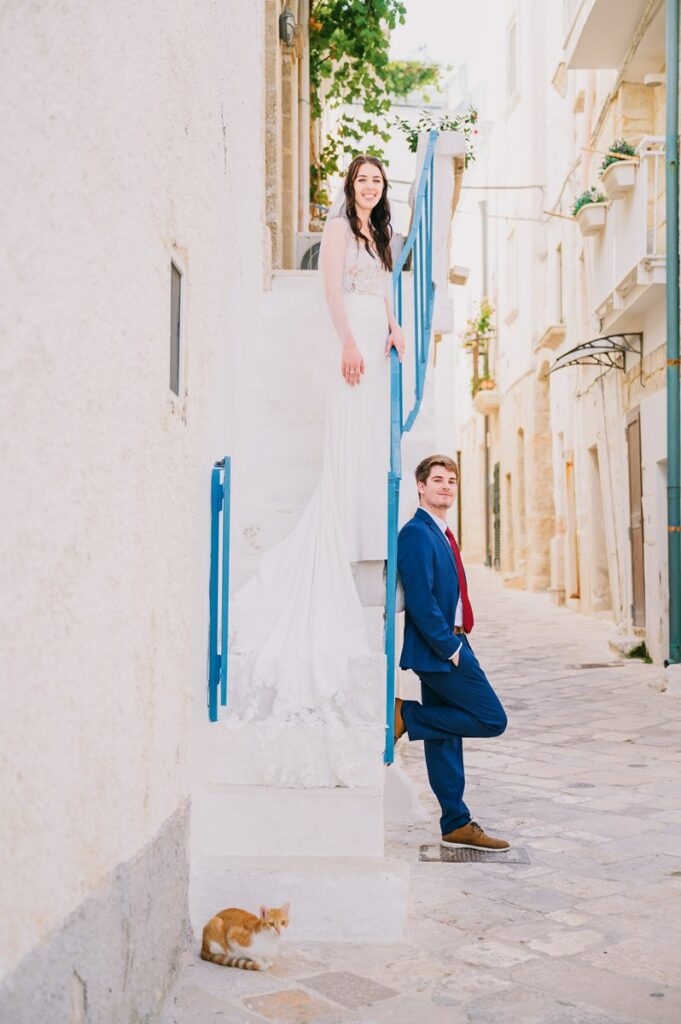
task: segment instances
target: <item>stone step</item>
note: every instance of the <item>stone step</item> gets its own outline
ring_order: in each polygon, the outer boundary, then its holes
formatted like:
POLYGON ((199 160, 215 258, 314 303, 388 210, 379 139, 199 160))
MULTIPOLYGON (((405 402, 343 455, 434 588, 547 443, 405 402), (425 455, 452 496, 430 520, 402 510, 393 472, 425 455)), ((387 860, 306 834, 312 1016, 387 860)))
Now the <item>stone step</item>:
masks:
POLYGON ((272 293, 286 291, 298 293, 310 291, 318 287, 319 275, 316 271, 288 270, 274 270, 272 277, 272 293))
MULTIPOLYGON (((406 920, 409 876, 409 867, 406 862, 383 858, 318 858, 310 856, 289 857, 274 855, 249 858, 201 858, 194 866, 190 882, 190 916, 196 939, 199 943, 204 924, 218 911, 227 907, 241 907, 257 914, 261 905, 275 906, 290 902, 290 925, 283 941, 370 942, 399 942, 403 939, 406 920)), ((276 834, 271 834, 264 849, 278 847, 276 834)), ((348 828, 357 829, 357 822, 349 819, 348 828)))
POLYGON ((382 784, 385 770, 381 758, 377 766, 376 785, 362 788, 318 787, 305 789, 243 785, 202 785, 195 796, 192 809, 192 856, 255 856, 271 848, 282 856, 338 857, 382 857, 384 840, 382 784))
POLYGON ((288 479, 295 466, 307 467, 307 471, 313 473, 315 481, 319 479, 323 455, 323 429, 321 425, 288 422, 283 425, 272 419, 264 422, 259 430, 251 432, 239 431, 245 435, 239 446, 239 457, 233 468, 235 487, 238 479, 241 496, 251 503, 259 504, 257 499, 253 502, 254 493, 262 491, 268 502, 277 505, 277 499, 270 489, 277 486, 278 479, 283 475, 288 479))
MULTIPOLYGON (((202 749, 202 769, 205 781, 211 784, 229 782, 240 785, 301 786, 299 779, 303 779, 305 785, 334 788, 340 786, 353 788, 380 785, 383 766, 382 757, 385 744, 385 655, 374 654, 380 664, 380 672, 374 675, 372 692, 365 694, 362 689, 364 681, 361 675, 352 678, 352 686, 366 698, 366 706, 371 705, 371 724, 329 728, 316 724, 281 723, 273 719, 245 722, 238 720, 229 710, 221 709, 221 721, 212 725, 202 749)), ((234 659, 230 656, 230 704, 234 698, 234 659)))

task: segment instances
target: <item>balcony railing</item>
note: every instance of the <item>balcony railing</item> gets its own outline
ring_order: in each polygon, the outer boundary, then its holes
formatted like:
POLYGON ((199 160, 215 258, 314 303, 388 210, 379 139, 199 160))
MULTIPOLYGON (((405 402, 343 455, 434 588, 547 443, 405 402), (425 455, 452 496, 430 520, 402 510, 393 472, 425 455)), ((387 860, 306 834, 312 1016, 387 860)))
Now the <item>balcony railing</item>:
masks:
POLYGON ((605 227, 594 240, 593 307, 605 327, 611 327, 622 313, 629 312, 641 296, 652 284, 664 284, 665 260, 665 154, 663 137, 652 136, 642 139, 637 151, 639 160, 634 188, 623 197, 612 202, 608 209, 605 227))
POLYGON ((402 470, 402 435, 412 427, 419 412, 423 395, 431 337, 434 295, 433 272, 433 189, 435 149, 439 133, 433 129, 430 134, 415 198, 412 226, 393 273, 395 308, 398 321, 402 323, 403 301, 403 270, 406 262, 412 252, 413 283, 415 380, 413 405, 405 420, 403 413, 402 367, 393 348, 391 355, 391 428, 390 470, 388 476, 388 525, 386 607, 386 653, 387 659, 385 764, 391 764, 394 759, 394 716, 396 653, 395 647, 396 631, 397 541, 400 485, 402 470))

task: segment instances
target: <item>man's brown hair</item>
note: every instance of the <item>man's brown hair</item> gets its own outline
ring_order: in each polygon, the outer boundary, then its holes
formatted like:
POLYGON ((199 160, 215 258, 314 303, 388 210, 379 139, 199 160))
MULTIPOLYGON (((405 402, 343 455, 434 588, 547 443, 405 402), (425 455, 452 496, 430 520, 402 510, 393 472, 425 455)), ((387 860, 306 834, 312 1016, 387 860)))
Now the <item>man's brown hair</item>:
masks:
POLYGON ((415 474, 417 485, 420 481, 424 483, 427 481, 431 471, 434 466, 441 466, 449 472, 455 474, 458 483, 459 472, 457 463, 448 456, 440 455, 432 455, 423 459, 418 465, 416 469, 415 474))

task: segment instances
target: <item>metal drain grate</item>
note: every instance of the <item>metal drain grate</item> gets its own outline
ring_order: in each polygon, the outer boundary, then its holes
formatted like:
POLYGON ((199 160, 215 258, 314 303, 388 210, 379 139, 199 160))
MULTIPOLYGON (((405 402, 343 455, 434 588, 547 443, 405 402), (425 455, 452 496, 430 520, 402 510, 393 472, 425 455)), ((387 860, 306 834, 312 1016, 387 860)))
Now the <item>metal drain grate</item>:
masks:
POLYGON ((458 848, 446 847, 438 844, 420 846, 419 857, 420 861, 425 862, 460 863, 481 862, 507 864, 531 864, 527 849, 511 847, 507 852, 497 851, 485 851, 462 847, 458 848))

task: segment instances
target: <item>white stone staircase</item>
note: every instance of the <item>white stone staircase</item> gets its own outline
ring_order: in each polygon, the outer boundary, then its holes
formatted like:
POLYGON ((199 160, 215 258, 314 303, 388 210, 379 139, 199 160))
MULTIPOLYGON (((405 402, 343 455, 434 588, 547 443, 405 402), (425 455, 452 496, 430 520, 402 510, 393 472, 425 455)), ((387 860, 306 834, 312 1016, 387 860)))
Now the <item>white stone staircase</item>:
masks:
MULTIPOLYGON (((347 788, 319 787, 308 789, 256 785, 261 773, 257 760, 267 724, 252 723, 235 729, 228 709, 221 708, 218 724, 196 714, 195 742, 202 753, 196 760, 193 803, 191 911, 196 933, 218 904, 257 907, 260 902, 290 900, 294 909, 292 935, 345 940, 353 937, 353 910, 359 900, 366 907, 365 938, 378 940, 384 936, 386 915, 397 938, 406 913, 407 875, 405 865, 384 859, 383 727, 364 737, 361 728, 349 731, 346 744, 363 748, 364 756, 357 785, 347 788)), ((322 355, 317 344, 322 300, 317 275, 306 272, 275 273, 272 290, 264 296, 260 322, 251 339, 248 399, 240 416, 232 456, 232 590, 236 589, 255 571, 260 554, 286 536, 294 526, 320 478, 323 442, 322 355)), ((358 685, 369 687, 376 699, 379 720, 383 717, 386 667, 383 645, 383 614, 382 565, 364 562, 355 567, 373 654, 364 660, 358 685)), ((238 664, 230 663, 230 674, 238 674, 238 664)))
MULTIPOLYGON (((399 941, 406 918, 408 865, 384 858, 384 808, 401 821, 420 817, 417 798, 397 763, 386 770, 382 762, 383 727, 354 784, 347 787, 292 788, 253 784, 259 773, 248 775, 260 735, 231 728, 229 707, 220 709, 220 722, 210 724, 203 703, 197 702, 195 712, 190 912, 196 933, 217 909, 229 905, 256 909, 262 903, 292 902, 292 938, 305 939, 399 941)), ((276 273, 247 343, 249 368, 241 408, 236 410, 232 458, 232 592, 252 575, 262 553, 290 533, 320 478, 323 444, 323 341, 319 336, 323 300, 316 274, 288 271, 276 273)), ((451 330, 447 293, 449 233, 457 180, 452 157, 462 160, 463 139, 450 132, 441 156, 436 156, 436 204, 434 222, 434 280, 441 282, 435 305, 443 325, 434 330, 451 330)), ((384 593, 381 563, 359 563, 353 567, 373 653, 362 668, 362 682, 384 707, 386 670, 383 635, 384 593)), ((413 472, 418 461, 435 449, 434 386, 428 376, 420 413, 412 432, 404 437, 400 521, 410 518, 417 504, 413 472)), ((407 352, 404 369, 404 415, 413 404, 413 352, 407 352)), ((411 338, 411 276, 405 273, 403 282, 405 334, 411 338)), ((348 728, 347 745, 359 742, 361 729, 348 728)))

